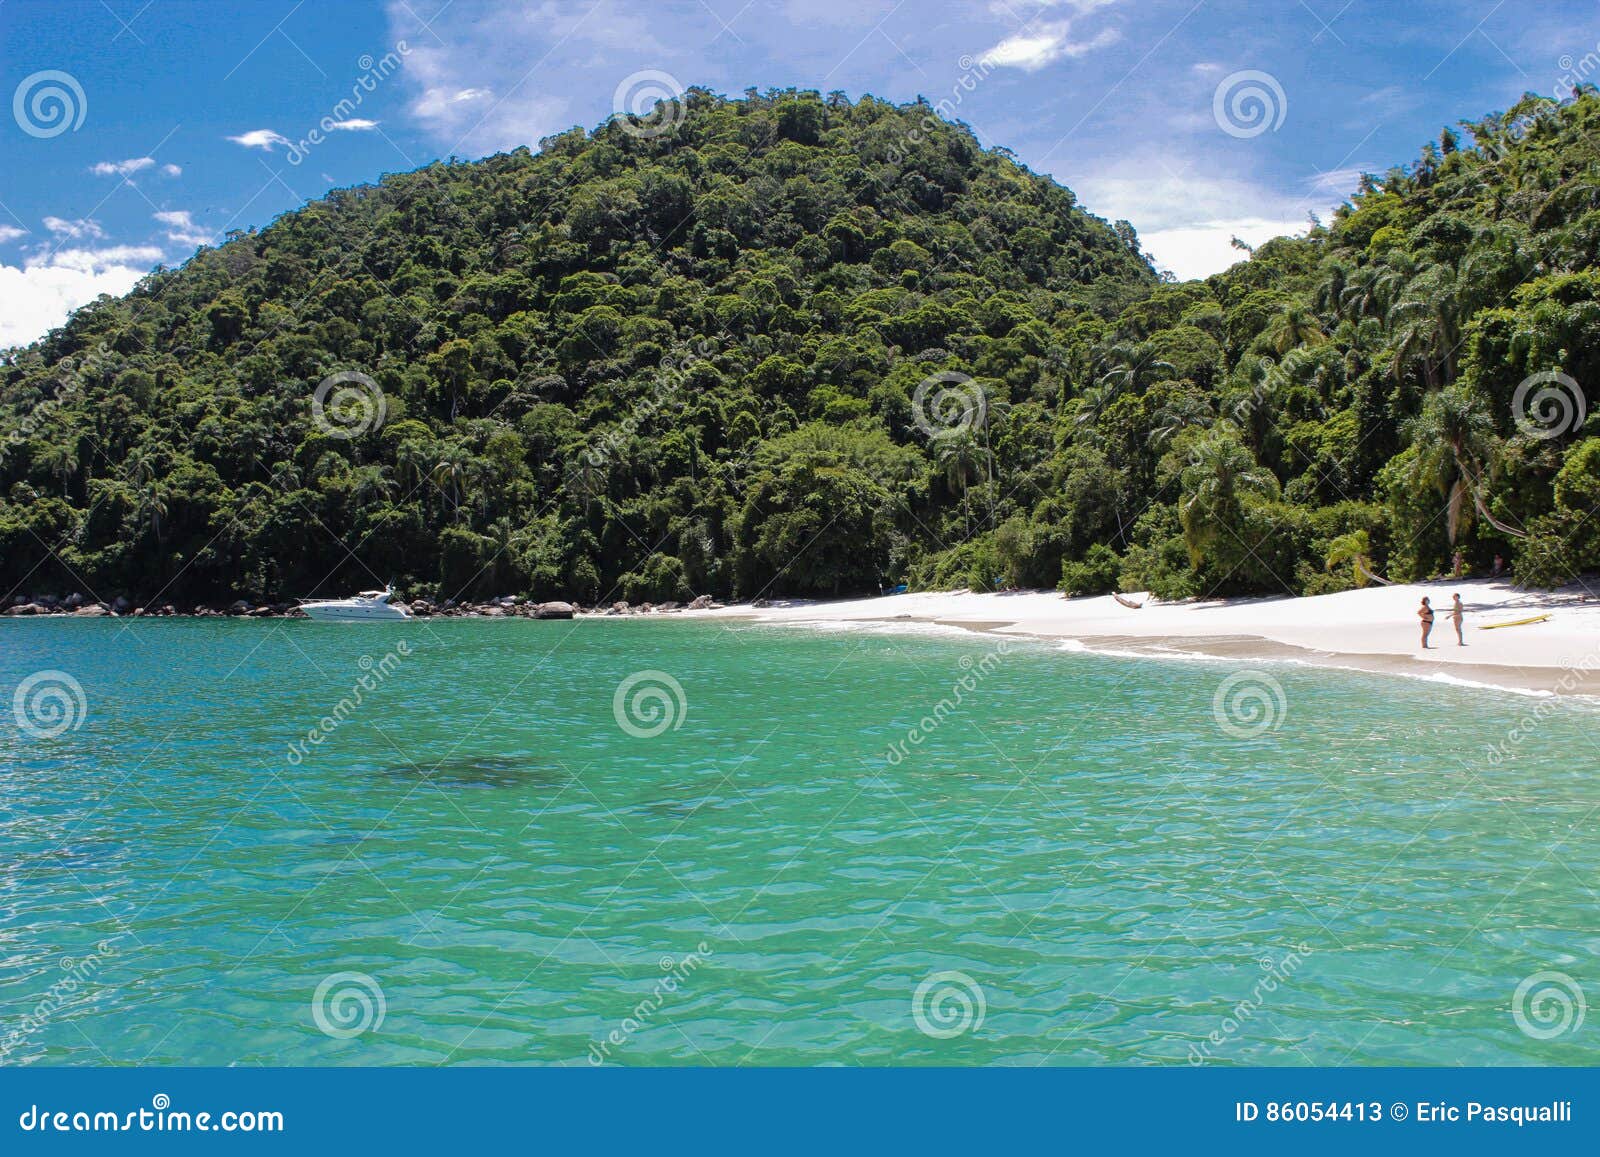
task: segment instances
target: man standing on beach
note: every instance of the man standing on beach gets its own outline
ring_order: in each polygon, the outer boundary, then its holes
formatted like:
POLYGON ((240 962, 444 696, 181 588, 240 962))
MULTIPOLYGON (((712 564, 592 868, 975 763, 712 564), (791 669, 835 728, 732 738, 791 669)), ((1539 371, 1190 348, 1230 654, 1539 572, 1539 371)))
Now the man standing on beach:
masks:
POLYGON ((1452 606, 1450 612, 1450 617, 1458 637, 1458 645, 1464 646, 1463 626, 1464 614, 1464 607, 1459 594, 1452 594, 1452 606))
POLYGON ((1428 598, 1424 596, 1421 601, 1421 605, 1417 613, 1421 623, 1421 649, 1429 649, 1428 641, 1434 622, 1435 615, 1428 598))

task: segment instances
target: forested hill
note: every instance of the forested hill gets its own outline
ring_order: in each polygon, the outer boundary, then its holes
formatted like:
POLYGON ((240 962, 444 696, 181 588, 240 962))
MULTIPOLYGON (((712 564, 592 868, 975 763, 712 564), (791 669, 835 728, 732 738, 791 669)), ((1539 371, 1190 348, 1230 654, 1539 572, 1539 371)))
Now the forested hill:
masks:
POLYGON ((1556 582, 1599 564, 1600 382, 1600 96, 1524 104, 1429 145, 1415 163, 1369 179, 1333 220, 1202 283, 1159 283, 1131 234, 1079 211, 1071 193, 933 117, 931 108, 779 91, 732 101, 695 89, 682 104, 471 164, 440 164, 332 195, 89 308, 0 370, 0 589, 184 602, 296 596, 397 580, 407 594, 630 600, 869 591, 886 584, 1152 589, 1162 594, 1340 589, 1371 571, 1400 579, 1437 573, 1459 549, 1474 568, 1503 553, 1529 581, 1556 582))

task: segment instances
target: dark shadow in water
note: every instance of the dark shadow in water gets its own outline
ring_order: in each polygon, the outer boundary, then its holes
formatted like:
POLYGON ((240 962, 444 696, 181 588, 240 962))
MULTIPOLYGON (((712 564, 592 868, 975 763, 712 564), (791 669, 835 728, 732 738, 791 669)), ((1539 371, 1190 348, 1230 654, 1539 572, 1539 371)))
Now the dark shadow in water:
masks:
POLYGON ((628 810, 659 817, 688 819, 710 803, 707 798, 680 801, 666 800, 636 805, 628 810))
POLYGON ((412 763, 395 764, 382 769, 380 774, 392 779, 409 783, 428 782, 443 788, 476 788, 499 789, 522 787, 556 787, 565 784, 569 777, 565 771, 536 765, 530 760, 512 757, 485 755, 470 755, 449 758, 437 763, 424 758, 412 763))

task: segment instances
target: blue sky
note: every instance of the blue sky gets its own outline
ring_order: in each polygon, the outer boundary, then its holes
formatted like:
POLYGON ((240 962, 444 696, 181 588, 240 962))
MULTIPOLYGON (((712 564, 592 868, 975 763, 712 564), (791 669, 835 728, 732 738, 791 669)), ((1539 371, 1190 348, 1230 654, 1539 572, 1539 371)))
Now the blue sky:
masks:
POLYGON ((1303 228, 1307 212, 1327 213, 1353 186, 1357 172, 1407 160, 1444 125, 1510 105, 1525 91, 1549 93, 1571 75, 1600 81, 1600 8, 1591 0, 1408 0, 756 0, 543 0, 252 0, 0 0, 0 133, 0 347, 33 339, 99 292, 122 292, 157 262, 176 264, 229 230, 256 227, 326 192, 451 155, 474 158, 607 117, 634 92, 699 84, 720 91, 794 86, 905 101, 922 94, 1034 169, 1068 184, 1093 213, 1132 221, 1157 262, 1183 276, 1206 275, 1237 260, 1230 236, 1254 242, 1303 228))

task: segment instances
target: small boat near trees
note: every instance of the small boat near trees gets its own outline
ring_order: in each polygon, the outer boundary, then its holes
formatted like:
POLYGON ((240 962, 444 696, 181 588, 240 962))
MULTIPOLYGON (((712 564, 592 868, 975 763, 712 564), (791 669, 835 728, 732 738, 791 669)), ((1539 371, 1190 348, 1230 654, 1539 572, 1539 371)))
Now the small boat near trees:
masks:
POLYGON ((366 591, 349 598, 333 600, 301 600, 299 609, 310 618, 322 621, 400 621, 413 617, 403 605, 393 605, 390 601, 393 596, 392 586, 381 590, 366 591))

